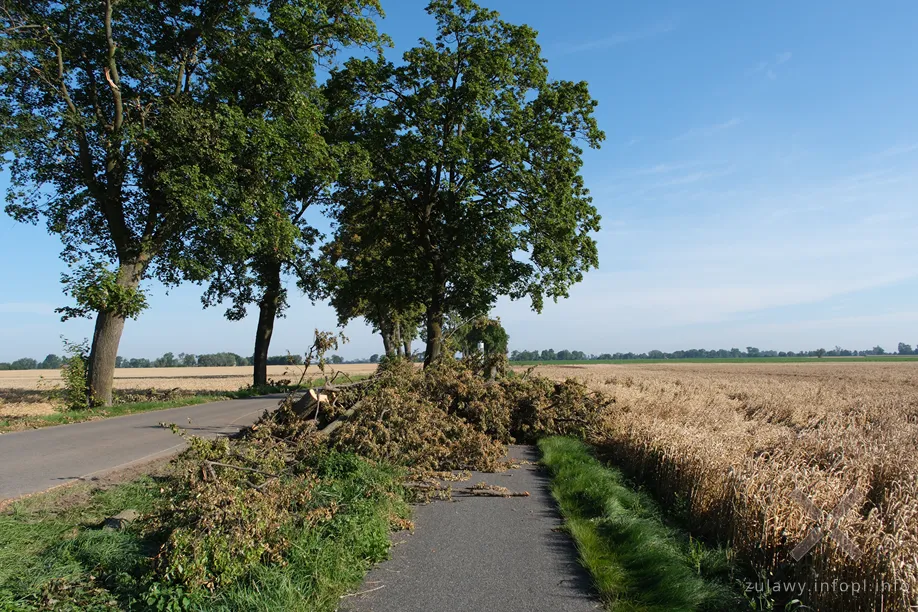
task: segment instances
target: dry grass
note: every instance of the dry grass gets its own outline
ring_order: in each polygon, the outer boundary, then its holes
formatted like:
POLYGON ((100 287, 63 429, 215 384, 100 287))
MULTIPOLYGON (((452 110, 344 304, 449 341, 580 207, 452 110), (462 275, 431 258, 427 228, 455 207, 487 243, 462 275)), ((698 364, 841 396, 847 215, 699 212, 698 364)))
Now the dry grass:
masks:
POLYGON ((615 398, 616 406, 595 441, 625 470, 652 490, 667 506, 676 509, 700 531, 730 542, 740 559, 753 565, 772 581, 791 578, 808 582, 803 602, 820 611, 911 610, 918 600, 918 363, 817 363, 813 364, 682 364, 574 366, 538 368, 540 373, 557 378, 578 377, 615 398), (847 514, 838 527, 864 552, 860 559, 850 559, 828 536, 799 563, 790 559, 790 552, 815 525, 791 494, 797 488, 829 512, 851 488, 864 493, 864 503, 847 514), (861 593, 850 593, 856 581, 861 593))

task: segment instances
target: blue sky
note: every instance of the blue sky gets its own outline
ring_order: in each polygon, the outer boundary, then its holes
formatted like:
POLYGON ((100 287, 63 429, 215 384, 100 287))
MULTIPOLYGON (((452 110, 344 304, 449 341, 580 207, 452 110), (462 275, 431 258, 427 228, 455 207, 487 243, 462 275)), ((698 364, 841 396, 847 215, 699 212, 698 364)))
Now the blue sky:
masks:
MULTIPOLYGON (((529 311, 527 302, 500 301, 496 311, 509 331, 512 349, 569 348, 593 353, 744 346, 790 350, 835 346, 866 349, 878 343, 892 351, 899 340, 918 345, 918 205, 918 38, 914 34, 918 5, 908 2, 884 2, 882 9, 865 2, 680 3, 556 2, 529 0, 494 0, 488 4, 508 20, 537 28, 553 79, 586 80, 599 103, 598 118, 608 137, 601 150, 586 153, 584 174, 604 219, 598 237, 601 266, 571 291, 571 299, 548 305, 540 316, 529 311)), ((91 321, 60 323, 52 308, 66 303, 59 284, 59 243, 41 228, 20 225, 0 213, 0 360, 60 352, 60 334, 76 340, 91 335, 91 321)), ((151 284, 150 309, 126 326, 120 352, 124 356, 157 356, 166 351, 199 353, 228 350, 250 355, 255 321, 225 322, 221 309, 201 310, 199 288, 188 284, 170 292, 151 284)), ((271 353, 302 352, 315 328, 332 329, 336 318, 329 308, 298 298, 277 327, 271 353)), ((393 57, 434 31, 422 1, 383 2, 388 15, 382 26, 396 41, 393 57)), ((359 322, 344 330, 351 340, 339 353, 350 358, 381 351, 381 341, 359 322)))

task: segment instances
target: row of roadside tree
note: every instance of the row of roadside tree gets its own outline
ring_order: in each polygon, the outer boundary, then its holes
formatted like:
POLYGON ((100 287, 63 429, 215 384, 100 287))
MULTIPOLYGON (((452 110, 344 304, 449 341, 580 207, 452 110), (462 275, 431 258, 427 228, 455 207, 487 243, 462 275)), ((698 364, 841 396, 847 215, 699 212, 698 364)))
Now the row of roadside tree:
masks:
POLYGON ((593 116, 595 105, 585 82, 551 80, 534 29, 510 23, 470 0, 434 0, 426 7, 437 31, 394 60, 386 56, 391 41, 379 31, 383 8, 377 0, 222 0, 128 1, 41 0, 6 4, 0 16, 0 106, 2 162, 10 176, 6 212, 22 223, 42 223, 63 243, 64 289, 73 302, 60 310, 63 317, 94 317, 86 390, 93 403, 110 404, 119 344, 126 323, 147 309, 146 292, 152 279, 169 286, 189 281, 204 284, 204 305, 229 304, 226 317, 240 319, 253 307, 259 312, 253 352, 253 383, 264 384, 274 323, 287 307, 289 285, 332 305, 341 323, 362 317, 381 334, 386 355, 412 355, 411 340, 423 336, 426 365, 442 356, 444 320, 486 314, 500 296, 529 300, 538 311, 546 299, 559 299, 599 261, 594 236, 600 220, 581 176, 583 146, 597 148, 604 138, 593 116), (331 224, 328 236, 316 228, 331 224))

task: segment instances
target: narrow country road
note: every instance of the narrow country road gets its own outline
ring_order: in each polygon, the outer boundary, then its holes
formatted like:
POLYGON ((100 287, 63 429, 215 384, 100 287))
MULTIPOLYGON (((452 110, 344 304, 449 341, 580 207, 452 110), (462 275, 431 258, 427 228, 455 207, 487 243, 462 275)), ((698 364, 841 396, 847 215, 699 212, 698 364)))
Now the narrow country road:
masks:
POLYGON ((601 606, 591 587, 591 580, 579 563, 574 545, 569 536, 560 530, 561 519, 548 489, 548 475, 537 466, 538 452, 532 447, 516 446, 510 448, 510 456, 531 462, 502 473, 473 473, 470 481, 453 483, 453 500, 434 502, 414 508, 415 530, 395 534, 390 559, 371 570, 360 589, 342 599, 340 612, 586 612, 600 610, 601 606), (529 491, 530 497, 480 497, 463 494, 463 490, 482 481, 517 491, 529 491))
POLYGON ((185 446, 182 439, 158 424, 162 422, 178 424, 193 435, 210 438, 231 434, 252 423, 266 410, 274 410, 285 395, 278 394, 255 398, 230 400, 136 414, 68 425, 63 425, 0 435, 0 501, 44 490, 79 479, 83 479, 178 452, 185 446))

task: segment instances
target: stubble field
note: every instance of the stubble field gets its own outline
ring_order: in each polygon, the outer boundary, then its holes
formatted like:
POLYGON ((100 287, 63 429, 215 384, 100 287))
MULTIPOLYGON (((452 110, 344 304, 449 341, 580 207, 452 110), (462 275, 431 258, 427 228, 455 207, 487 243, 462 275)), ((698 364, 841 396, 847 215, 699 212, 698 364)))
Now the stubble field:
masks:
MULTIPOLYGON (((168 391, 173 389, 201 394, 217 394, 238 390, 252 383, 252 367, 235 367, 153 368, 115 369, 114 389, 126 392, 141 393, 149 390, 168 391)), ((58 404, 50 393, 62 385, 60 370, 23 370, 19 371, 0 371, 0 418, 54 414, 58 404)), ((303 371, 302 366, 268 366, 268 379, 298 381, 303 371)), ((372 373, 377 367, 373 364, 344 364, 334 366, 335 370, 350 375, 372 373)), ((321 376, 318 368, 312 366, 306 376, 321 376)))
POLYGON ((594 433, 594 443, 632 478, 648 489, 695 532, 729 545, 739 562, 758 574, 759 580, 746 585, 750 596, 773 600, 758 609, 780 609, 797 596, 798 582, 805 590, 799 600, 817 610, 915 610, 918 599, 918 363, 813 363, 805 364, 676 364, 543 367, 537 371, 553 378, 576 377, 615 399, 603 429, 594 433), (811 534, 816 545, 797 562, 790 553, 811 534), (852 503, 832 513, 847 494, 852 503), (824 532, 812 532, 821 519, 824 532))

